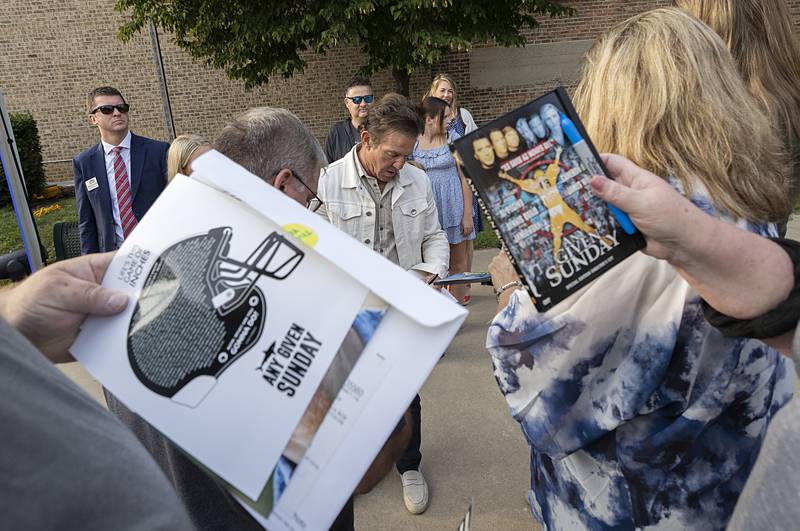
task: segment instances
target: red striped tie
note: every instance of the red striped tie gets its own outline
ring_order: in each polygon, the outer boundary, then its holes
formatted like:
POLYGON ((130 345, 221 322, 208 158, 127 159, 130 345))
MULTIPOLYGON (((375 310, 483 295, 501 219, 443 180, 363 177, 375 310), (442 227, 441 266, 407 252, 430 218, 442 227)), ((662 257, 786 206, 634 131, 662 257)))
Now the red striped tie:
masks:
POLYGON ((115 155, 113 162, 113 166, 115 175, 115 184, 118 202, 121 223, 124 236, 126 239, 137 224, 137 220, 133 212, 132 206, 130 185, 125 165, 120 153, 122 148, 118 146, 112 149, 115 155))

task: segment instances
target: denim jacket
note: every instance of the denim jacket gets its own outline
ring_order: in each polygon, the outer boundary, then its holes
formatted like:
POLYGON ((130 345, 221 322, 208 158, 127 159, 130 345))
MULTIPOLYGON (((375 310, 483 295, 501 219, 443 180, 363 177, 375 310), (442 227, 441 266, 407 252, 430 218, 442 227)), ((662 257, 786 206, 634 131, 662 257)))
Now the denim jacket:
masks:
MULTIPOLYGON (((447 272, 449 261, 449 245, 445 234, 440 226, 430 181, 424 171, 406 163, 397 175, 391 198, 393 227, 400 268, 443 275, 447 272)), ((362 184, 355 159, 358 146, 355 146, 346 156, 329 165, 320 177, 318 194, 324 203, 317 212, 331 223, 351 236, 370 246, 374 234, 376 219, 376 208, 372 198, 362 184)))

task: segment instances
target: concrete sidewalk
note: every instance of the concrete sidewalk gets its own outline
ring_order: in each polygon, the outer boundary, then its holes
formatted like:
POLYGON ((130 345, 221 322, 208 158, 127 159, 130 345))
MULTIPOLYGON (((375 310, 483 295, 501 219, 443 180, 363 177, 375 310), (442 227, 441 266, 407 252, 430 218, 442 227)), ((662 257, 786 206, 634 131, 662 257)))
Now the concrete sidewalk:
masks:
MULTIPOLYGON (((492 288, 487 286, 473 286, 470 313, 463 327, 435 369, 420 393, 422 402, 422 469, 430 488, 430 506, 424 514, 415 516, 407 512, 403 503, 400 476, 394 471, 372 492, 356 499, 356 530, 455 530, 466 512, 469 502, 473 501, 473 529, 528 530, 535 528, 535 522, 530 514, 525 497, 529 486, 529 450, 518 425, 510 416, 507 405, 495 382, 489 357, 484 347, 488 323, 495 313, 496 303, 492 288)), ((475 253, 473 271, 487 271, 488 263, 499 250, 482 250, 475 253)))

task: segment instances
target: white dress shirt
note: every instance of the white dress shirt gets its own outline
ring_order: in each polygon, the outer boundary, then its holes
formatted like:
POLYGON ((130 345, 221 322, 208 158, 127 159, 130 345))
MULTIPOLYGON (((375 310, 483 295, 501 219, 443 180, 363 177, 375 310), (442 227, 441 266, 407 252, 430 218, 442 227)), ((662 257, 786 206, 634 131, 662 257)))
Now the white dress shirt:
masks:
MULTIPOLYGON (((114 167, 114 161, 115 155, 112 150, 115 146, 107 143, 101 140, 105 156, 105 162, 107 178, 110 194, 117 246, 121 245, 124 239, 124 235, 122 227, 117 194, 114 167)), ((122 141, 118 146, 122 148, 120 152, 130 184, 131 168, 131 157, 130 153, 131 135, 129 130, 122 141)))

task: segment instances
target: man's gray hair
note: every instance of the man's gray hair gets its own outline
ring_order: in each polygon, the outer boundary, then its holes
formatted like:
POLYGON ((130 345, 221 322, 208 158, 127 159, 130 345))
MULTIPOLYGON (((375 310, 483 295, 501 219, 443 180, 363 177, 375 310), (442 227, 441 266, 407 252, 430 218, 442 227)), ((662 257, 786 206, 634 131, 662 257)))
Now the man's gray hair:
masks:
POLYGON ((327 164, 327 160, 318 141, 306 125, 302 123, 298 117, 286 109, 266 107, 257 107, 249 109, 236 117, 230 125, 226 126, 216 139, 214 148, 259 177, 271 183, 276 173, 285 168, 291 170, 307 184, 313 187, 319 176, 319 169, 327 164))

